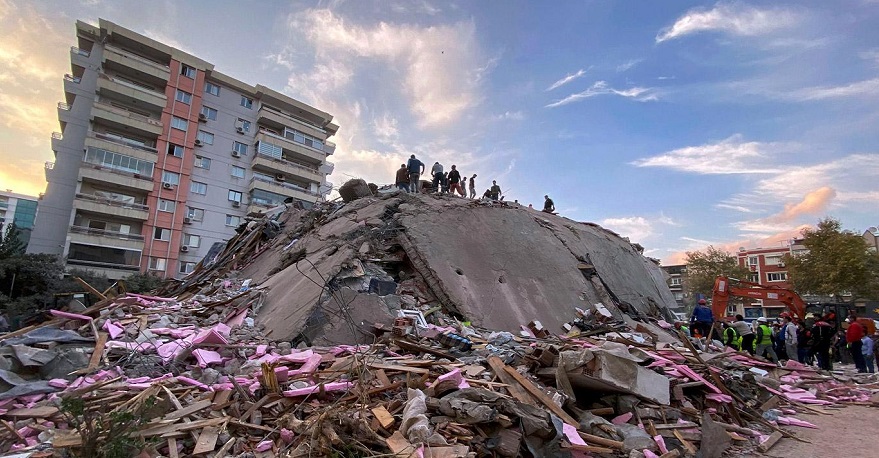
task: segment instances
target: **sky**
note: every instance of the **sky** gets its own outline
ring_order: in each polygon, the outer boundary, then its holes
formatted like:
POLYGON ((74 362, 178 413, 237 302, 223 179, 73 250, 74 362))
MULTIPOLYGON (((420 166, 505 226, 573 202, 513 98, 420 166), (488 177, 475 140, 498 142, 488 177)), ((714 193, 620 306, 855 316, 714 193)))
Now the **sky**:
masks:
POLYGON ((541 207, 547 193, 563 216, 602 225, 644 246, 646 255, 670 264, 682 261, 685 252, 715 246, 732 252, 741 247, 778 246, 827 215, 839 219, 844 228, 860 232, 879 221, 879 0, 797 1, 648 2, 631 0, 534 2, 513 0, 481 1, 218 1, 0 0, 0 188, 35 195, 45 190, 43 164, 51 160, 50 135, 59 129, 55 104, 63 99, 62 75, 70 71, 69 47, 76 44, 74 22, 104 18, 203 58, 224 73, 251 84, 262 83, 332 114, 340 126, 331 181, 337 185, 354 176, 378 183, 392 183, 396 168, 414 153, 427 164, 455 165, 466 176, 476 173, 479 194, 496 179, 509 200, 541 207))

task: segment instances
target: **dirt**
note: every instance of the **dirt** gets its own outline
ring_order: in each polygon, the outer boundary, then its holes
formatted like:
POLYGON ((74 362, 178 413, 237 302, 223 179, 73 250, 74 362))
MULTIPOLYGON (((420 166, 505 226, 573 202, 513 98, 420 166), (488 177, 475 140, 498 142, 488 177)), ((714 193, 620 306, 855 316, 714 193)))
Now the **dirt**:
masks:
POLYGON ((848 458, 876 458, 875 441, 879 434, 879 409, 861 406, 850 406, 837 411, 832 415, 799 415, 798 418, 815 424, 819 428, 815 429, 792 427, 788 428, 799 437, 812 443, 799 442, 792 439, 782 439, 763 456, 774 457, 818 458, 832 456, 844 456, 848 458))

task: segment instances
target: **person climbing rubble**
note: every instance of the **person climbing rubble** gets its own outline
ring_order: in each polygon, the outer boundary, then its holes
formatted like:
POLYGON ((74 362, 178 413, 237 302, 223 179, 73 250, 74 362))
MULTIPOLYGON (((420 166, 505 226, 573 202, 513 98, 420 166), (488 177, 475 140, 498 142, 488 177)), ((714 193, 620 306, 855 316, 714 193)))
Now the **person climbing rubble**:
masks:
POLYGON ((469 179, 469 198, 471 199, 475 199, 476 197, 475 179, 477 176, 477 174, 473 174, 469 179))
POLYGON ((756 320, 758 324, 756 332, 756 356, 765 357, 774 363, 778 364, 779 362, 778 357, 773 347, 773 334, 771 329, 768 325, 768 320, 764 317, 760 317, 756 320))
POLYGON ((492 194, 490 189, 486 189, 483 195, 482 194, 482 199, 492 199, 492 194))
POLYGON ((405 164, 401 164, 401 168, 397 171, 395 183, 398 189, 403 190, 409 193, 409 182, 410 178, 409 176, 409 172, 405 164))
POLYGON ((496 179, 492 181, 493 184, 491 188, 490 187, 491 192, 491 196, 490 194, 491 199, 496 201, 500 199, 501 197, 502 192, 500 187, 501 186, 497 185, 496 179))
POLYGON ((741 348, 747 351, 752 355, 754 355, 754 343, 755 335, 750 325, 745 321, 743 316, 737 313, 736 318, 732 325, 741 338, 741 348))
POLYGON ((420 183, 420 177, 426 168, 423 162, 417 159, 413 153, 408 162, 407 166, 409 173, 409 182, 410 192, 419 193, 420 183))
POLYGON ((452 165, 448 176, 449 186, 450 191, 453 195, 456 191, 463 197, 467 197, 462 187, 461 182, 461 176, 460 172, 456 169, 456 165, 452 165))
POLYGON ((555 206, 553 200, 547 195, 543 196, 545 197, 544 207, 542 211, 548 213, 555 214, 555 206))
POLYGON ((714 320, 713 312, 707 305, 707 301, 704 299, 700 299, 693 311, 690 320, 691 328, 696 337, 707 337, 712 327, 714 320))

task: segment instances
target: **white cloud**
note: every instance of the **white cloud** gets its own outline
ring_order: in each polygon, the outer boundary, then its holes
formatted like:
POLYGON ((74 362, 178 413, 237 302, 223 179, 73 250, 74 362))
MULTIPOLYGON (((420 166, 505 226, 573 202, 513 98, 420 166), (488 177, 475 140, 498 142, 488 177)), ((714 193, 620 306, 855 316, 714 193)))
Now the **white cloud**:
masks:
POLYGON ((520 121, 525 119, 524 113, 520 110, 518 111, 507 111, 503 113, 497 115, 493 115, 491 119, 498 121, 507 120, 511 120, 520 121))
POLYGON ((752 213, 755 211, 742 205, 735 205, 724 203, 715 204, 715 208, 722 209, 726 209, 735 211, 743 213, 752 213))
POLYGON ((711 31, 716 31, 739 36, 755 36, 764 35, 793 26, 801 21, 801 15, 792 11, 779 8, 761 9, 737 2, 722 2, 715 5, 713 9, 698 8, 692 9, 676 20, 674 24, 661 30, 656 37, 657 43, 696 33, 711 31))
POLYGON ((840 86, 826 86, 806 88, 791 92, 786 97, 801 101, 809 101, 848 97, 858 96, 879 95, 879 78, 876 78, 868 80, 860 81, 840 86))
POLYGON ((619 72, 624 72, 633 68, 641 62, 644 60, 642 59, 633 59, 617 66, 616 71, 619 72))
POLYGON ((647 239, 653 236, 658 235, 655 230, 659 226, 680 226, 677 222, 661 213, 658 217, 633 216, 627 217, 607 218, 600 221, 600 225, 620 234, 622 237, 627 237, 633 242, 643 243, 647 239))
POLYGON ((658 100, 659 96, 655 88, 635 87, 621 90, 610 87, 606 81, 598 81, 589 88, 581 92, 572 94, 560 100, 551 103, 545 106, 547 108, 552 108, 583 100, 589 98, 602 95, 616 95, 642 102, 658 100))
POLYGON ((735 135, 717 143, 707 144, 676 149, 651 157, 636 160, 630 164, 640 167, 661 167, 686 172, 701 174, 776 174, 782 169, 769 165, 768 152, 779 147, 777 143, 743 142, 741 135, 735 135))
POLYGON ((859 57, 864 60, 871 61, 873 62, 875 66, 879 67, 879 48, 876 48, 864 51, 859 53, 859 57))
POLYGON ((398 135, 398 120, 386 112, 382 117, 374 119, 373 123, 376 136, 386 142, 395 139, 398 135))
POLYGON ((571 82, 583 76, 587 71, 583 69, 579 69, 578 71, 572 74, 569 74, 558 80, 548 87, 545 91, 551 91, 571 82))

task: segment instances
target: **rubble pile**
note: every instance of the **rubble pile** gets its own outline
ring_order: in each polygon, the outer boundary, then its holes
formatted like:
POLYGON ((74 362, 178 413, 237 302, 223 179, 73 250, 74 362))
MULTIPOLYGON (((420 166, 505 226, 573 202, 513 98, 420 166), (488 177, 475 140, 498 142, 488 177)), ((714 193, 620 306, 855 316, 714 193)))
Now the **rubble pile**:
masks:
MULTIPOLYGON (((26 456, 258 457, 357 456, 435 457, 738 456, 765 452, 783 437, 798 440, 792 429, 815 427, 810 419, 850 404, 879 406, 879 382, 874 375, 841 375, 790 362, 783 367, 675 333, 657 304, 652 311, 638 284, 625 288, 606 273, 615 271, 598 249, 561 264, 575 270, 581 282, 567 304, 503 327, 490 325, 519 319, 474 313, 481 306, 472 300, 484 286, 473 280, 464 295, 430 262, 439 256, 421 242, 407 248, 400 235, 416 240, 419 224, 398 216, 407 199, 391 195, 306 210, 289 208, 250 222, 226 246, 216 250, 184 281, 171 283, 151 295, 121 293, 82 310, 55 310, 47 322, 0 336, 0 451, 26 456), (275 319, 294 324, 296 316, 306 324, 291 335, 275 319)), ((548 221, 543 215, 501 204, 475 210, 527 215, 523 221, 548 221)), ((448 198, 417 197, 452 212, 482 203, 445 205, 448 198)), ((631 247, 611 234, 619 265, 631 247)), ((510 284, 523 280, 515 269, 506 269, 510 284)))

